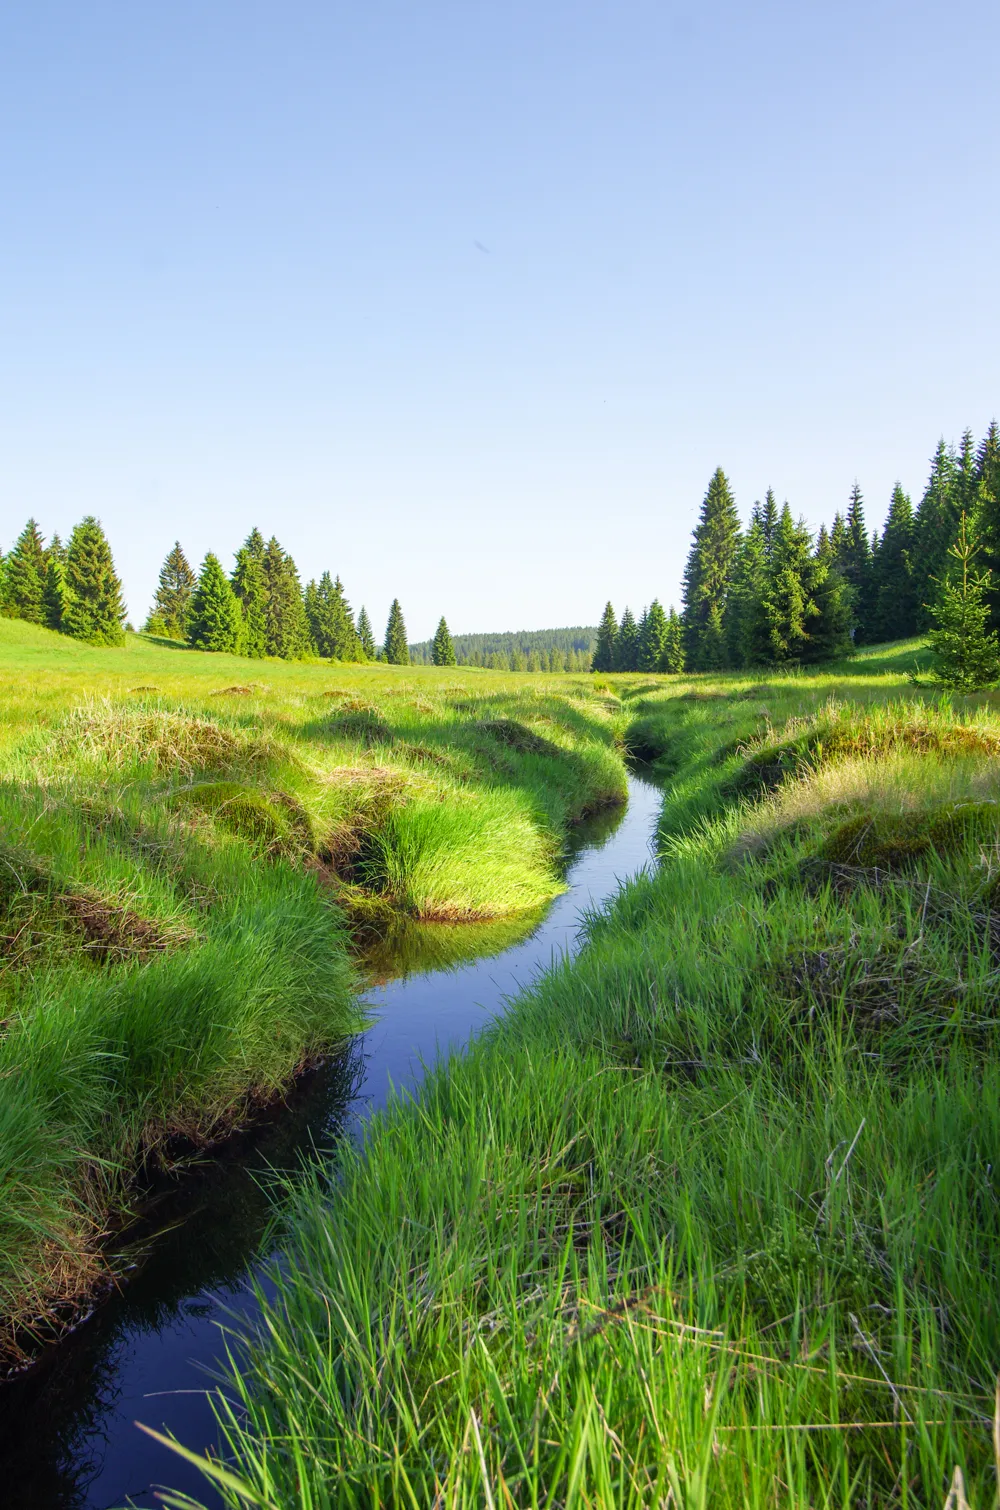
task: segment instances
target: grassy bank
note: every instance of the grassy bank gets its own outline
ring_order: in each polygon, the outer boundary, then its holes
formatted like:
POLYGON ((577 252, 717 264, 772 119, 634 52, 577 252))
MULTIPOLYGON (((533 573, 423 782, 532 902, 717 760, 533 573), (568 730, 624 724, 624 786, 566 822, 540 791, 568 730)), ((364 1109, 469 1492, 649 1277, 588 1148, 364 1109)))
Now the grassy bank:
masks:
POLYGON ((102 1241, 144 1160, 171 1158, 220 1136, 284 1088, 298 1067, 324 1053, 356 1025, 348 920, 516 920, 561 890, 560 857, 568 826, 587 811, 624 795, 624 771, 616 744, 616 711, 582 679, 530 678, 248 661, 193 652, 133 636, 123 651, 98 649, 0 618, 0 1183, 0 1359, 13 1360, 59 1325, 103 1277, 102 1241))
POLYGON ((921 653, 913 646, 871 653, 827 676, 614 682, 636 744, 672 774, 661 827, 662 864, 590 923, 588 947, 518 1001, 506 1020, 426 1081, 419 1100, 375 1120, 363 1158, 346 1152, 334 1191, 317 1177, 296 1196, 289 1250, 227 1424, 235 1465, 224 1492, 232 1505, 281 1506, 939 1506, 993 1506, 997 1489, 994 1438, 995 1383, 1000 1362, 1000 1062, 996 1053, 1000 964, 1000 727, 995 698, 947 701, 912 680, 921 653))

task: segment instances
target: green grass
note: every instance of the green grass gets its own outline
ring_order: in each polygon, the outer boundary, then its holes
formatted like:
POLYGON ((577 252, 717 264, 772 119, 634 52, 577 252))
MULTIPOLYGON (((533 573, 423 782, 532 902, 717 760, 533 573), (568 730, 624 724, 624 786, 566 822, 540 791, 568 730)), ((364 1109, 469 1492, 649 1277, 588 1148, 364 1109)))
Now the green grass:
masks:
MULTIPOLYGON (((328 1051, 358 1025, 347 917, 399 931, 428 919, 487 920, 495 931, 529 928, 540 907, 563 888, 561 859, 570 825, 589 811, 621 800, 626 791, 615 700, 594 693, 587 680, 251 661, 192 652, 131 635, 124 650, 100 649, 0 618, 0 1185, 0 1361, 16 1360, 61 1326, 104 1275, 104 1233, 119 1218, 141 1164, 221 1137, 284 1087, 298 1068, 328 1051)), ((456 959, 470 944, 457 938, 438 952, 456 959)))
POLYGON ((363 1153, 346 1150, 330 1184, 319 1170, 291 1197, 285 1258, 262 1305, 262 1328, 219 1407, 232 1459, 222 1491, 231 1506, 943 1506, 958 1469, 971 1507, 996 1504, 995 1391, 1000 1359, 1000 927, 996 697, 947 701, 911 680, 921 647, 896 646, 819 675, 608 681, 631 721, 630 740, 659 756, 670 779, 661 822, 662 863, 590 921, 587 947, 518 999, 505 1019, 372 1123, 363 1153))

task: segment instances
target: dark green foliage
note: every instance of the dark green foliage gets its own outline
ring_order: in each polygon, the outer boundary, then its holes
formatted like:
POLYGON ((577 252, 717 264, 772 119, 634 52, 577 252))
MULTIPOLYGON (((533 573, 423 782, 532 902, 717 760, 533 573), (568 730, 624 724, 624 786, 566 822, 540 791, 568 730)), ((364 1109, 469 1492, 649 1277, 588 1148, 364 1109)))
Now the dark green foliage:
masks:
POLYGON ((816 550, 812 588, 812 598, 816 611, 809 624, 808 638, 802 649, 802 660, 806 663, 818 663, 845 657, 852 652, 851 630, 853 622, 852 597, 850 589, 834 562, 830 540, 823 530, 816 550))
POLYGON ((267 628, 268 590, 264 567, 265 543, 258 529, 253 529, 244 544, 236 553, 236 565, 230 581, 234 592, 241 605, 243 619, 241 653, 251 658, 260 659, 267 655, 267 628))
POLYGON ((918 603, 914 583, 912 557, 915 534, 914 516, 910 499, 897 482, 893 492, 889 511, 873 568, 873 611, 871 627, 872 637, 876 642, 909 637, 917 632, 918 603))
POLYGON ((186 639, 187 619, 192 596, 197 579, 178 541, 166 556, 159 575, 158 587, 146 626, 147 632, 177 639, 186 639))
POLYGON ((124 644, 125 609, 120 581, 116 573, 110 547, 98 520, 88 515, 73 530, 67 550, 64 585, 63 630, 75 637, 97 645, 118 646, 124 644))
POLYGON ((318 584, 309 582, 305 596, 306 615, 313 643, 318 654, 324 657, 345 662, 352 662, 361 659, 361 646, 340 578, 332 580, 329 572, 324 572, 318 584))
POLYGON ((46 566, 43 599, 46 627, 58 631, 63 630, 63 618, 65 602, 65 575, 67 551, 58 534, 54 534, 46 551, 46 566))
POLYGON ((837 530, 839 519, 835 520, 834 554, 836 567, 851 589, 855 616, 855 643, 866 643, 870 638, 872 608, 873 568, 871 546, 865 523, 863 498, 857 481, 851 491, 846 519, 837 530))
POLYGON ((242 636, 242 611, 239 603, 217 557, 211 552, 206 555, 190 604, 187 625, 189 643, 196 648, 208 651, 239 653, 242 636))
POLYGON ((46 622, 45 591, 47 564, 43 541, 36 521, 32 518, 28 522, 5 561, 3 588, 3 611, 6 616, 41 625, 46 622))
POLYGON ((612 672, 616 667, 618 627, 613 607, 610 601, 606 605, 598 629, 596 643, 592 659, 592 670, 596 672, 612 672))
POLYGON ((981 549, 982 570, 990 573, 990 585, 985 594, 990 613, 989 623, 992 629, 1000 629, 1000 431, 994 420, 977 452, 976 460, 977 494, 976 510, 974 518, 976 536, 981 549))
POLYGON ((718 468, 712 478, 703 503, 684 577, 684 624, 688 665, 695 670, 717 669, 727 663, 727 649, 723 621, 737 561, 740 536, 739 518, 728 481, 722 469, 718 468))
POLYGON ((374 661, 377 656, 377 648, 375 644, 372 627, 366 610, 363 605, 358 615, 357 628, 357 633, 362 660, 374 661))
POLYGON ((639 630, 630 607, 625 607, 618 630, 615 651, 615 669, 622 672, 633 672, 639 669, 639 630))
POLYGON ((937 674, 944 685, 959 692, 976 692, 1000 681, 1000 636, 988 628, 989 610, 984 596, 990 585, 989 576, 974 569, 972 564, 977 551, 968 534, 965 513, 960 518, 958 538, 948 551, 954 567, 942 584, 937 601, 929 607, 933 625, 929 638, 937 659, 937 674))
MULTIPOLYGON (((597 634, 597 627, 577 627, 453 635, 457 665, 484 667, 496 664, 490 657, 503 657, 503 669, 510 669, 511 659, 516 651, 525 657, 529 670, 532 651, 537 652, 543 670, 587 671, 591 669, 591 657, 597 634), (553 651, 557 655, 558 665, 552 666, 553 651)), ((432 664, 433 640, 427 640, 410 644, 411 664, 432 664)))
POLYGON ((949 450, 942 438, 932 461, 930 477, 916 514, 912 557, 915 587, 918 605, 918 628, 925 629, 934 622, 931 607, 947 569, 949 549, 956 536, 960 512, 956 496, 957 463, 953 452, 949 450))
POLYGON ((675 609, 671 606, 667 619, 661 670, 671 674, 681 674, 685 668, 684 641, 682 623, 675 609))
POLYGON ((262 564, 267 596, 265 615, 266 625, 266 654, 288 659, 301 659, 313 652, 300 580, 294 561, 273 536, 263 552, 262 564))
MULTIPOLYGON (((766 518, 760 503, 755 503, 748 531, 741 541, 735 565, 726 609, 725 622, 728 663, 734 666, 754 665, 768 661, 769 643, 761 611, 765 588, 771 547, 778 520, 766 518)), ((774 510, 773 493, 768 489, 765 509, 774 510)))
POLYGON ((638 641, 637 669, 644 672, 656 672, 662 670, 665 658, 667 634, 667 617, 658 600, 655 598, 644 614, 641 634, 638 641))
POLYGON ((813 595, 818 564, 811 555, 811 539, 803 523, 796 524, 786 501, 779 517, 765 572, 763 593, 760 603, 760 619, 769 652, 767 659, 775 663, 801 659, 807 645, 811 623, 818 611, 813 595))
POLYGON ((456 664, 456 655, 453 641, 444 616, 440 620, 434 637, 432 653, 433 664, 437 666, 448 666, 456 664))
POLYGON ((384 644, 384 658, 389 664, 408 665, 410 661, 405 625, 399 600, 394 598, 388 618, 384 644))

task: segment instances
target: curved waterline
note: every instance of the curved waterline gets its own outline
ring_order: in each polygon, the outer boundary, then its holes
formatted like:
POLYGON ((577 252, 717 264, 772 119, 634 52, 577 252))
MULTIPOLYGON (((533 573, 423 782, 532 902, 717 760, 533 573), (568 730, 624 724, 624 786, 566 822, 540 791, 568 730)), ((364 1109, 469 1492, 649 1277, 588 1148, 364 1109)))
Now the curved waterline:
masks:
POLYGON ((221 1328, 253 1319, 246 1277, 276 1250, 268 1236, 274 1214, 273 1170, 293 1170, 304 1154, 328 1148, 344 1135, 360 1134, 368 1117, 384 1105, 393 1089, 407 1091, 418 1083, 424 1064, 459 1047, 557 955, 575 950, 582 914, 613 896, 620 882, 648 864, 660 803, 659 789, 642 775, 629 777, 629 805, 596 815, 574 833, 567 874, 568 889, 543 914, 514 924, 483 925, 478 948, 474 927, 410 926, 398 934, 393 955, 382 948, 372 960, 373 974, 384 981, 366 991, 373 1025, 345 1054, 305 1077, 286 1104, 249 1138, 155 1194, 136 1242, 135 1269, 123 1289, 25 1376, 4 1387, 0 1422, 0 1458, 11 1503, 56 1510, 109 1510, 127 1504, 154 1507, 156 1486, 165 1482, 211 1505, 211 1494, 200 1475, 135 1428, 137 1419, 201 1451, 217 1439, 206 1376, 222 1353, 221 1328))

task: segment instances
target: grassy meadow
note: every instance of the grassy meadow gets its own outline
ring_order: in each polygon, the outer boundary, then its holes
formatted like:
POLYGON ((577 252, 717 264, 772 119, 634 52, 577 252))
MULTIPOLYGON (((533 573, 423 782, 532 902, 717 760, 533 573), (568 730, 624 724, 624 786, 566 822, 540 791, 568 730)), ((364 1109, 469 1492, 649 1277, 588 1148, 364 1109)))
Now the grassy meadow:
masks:
POLYGON ((364 1153, 346 1150, 332 1183, 320 1171, 291 1197, 290 1241, 256 1340, 219 1407, 231 1451, 230 1468, 207 1467, 231 1506, 827 1507, 991 1507, 996 1503, 1000 1350, 1000 1005, 1000 722, 996 696, 944 699, 921 671, 927 654, 916 643, 870 651, 823 674, 594 679, 630 743, 669 778, 660 831, 661 865, 624 886, 615 903, 589 920, 587 946, 514 1002, 508 1015, 372 1124, 364 1153))
POLYGON ((120 1218, 145 1162, 172 1161, 217 1139, 282 1091, 297 1069, 329 1051, 358 1025, 351 944, 358 927, 399 928, 414 918, 511 928, 562 889, 560 862, 568 827, 585 813, 624 798, 623 719, 616 699, 594 691, 589 679, 249 661, 130 636, 124 649, 101 649, 0 617, 0 1253, 0 1360, 10 1365, 57 1330, 104 1280, 103 1237, 120 1218))

